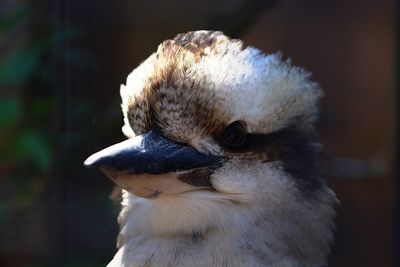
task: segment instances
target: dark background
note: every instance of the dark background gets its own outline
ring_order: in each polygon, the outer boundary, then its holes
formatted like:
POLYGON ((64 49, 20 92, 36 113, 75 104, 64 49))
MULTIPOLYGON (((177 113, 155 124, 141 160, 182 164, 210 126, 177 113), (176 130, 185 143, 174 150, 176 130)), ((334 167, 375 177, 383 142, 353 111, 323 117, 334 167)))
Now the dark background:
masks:
POLYGON ((82 161, 93 152, 123 139, 119 92, 119 86, 133 69, 153 52, 161 41, 190 30, 207 29, 221 30, 269 53, 281 51, 295 63, 313 72, 313 79, 320 83, 325 92, 321 107, 320 134, 326 150, 336 158, 327 168, 329 184, 336 192, 341 204, 338 210, 336 239, 330 258, 330 266, 359 266, 368 267, 395 266, 396 251, 395 242, 395 126, 395 45, 396 37, 394 1, 384 0, 325 1, 313 0, 302 1, 290 0, 283 1, 255 0, 151 1, 13 0, 0 2, 0 266, 105 266, 115 253, 116 219, 118 208, 109 198, 113 184, 97 171, 83 169, 82 161))

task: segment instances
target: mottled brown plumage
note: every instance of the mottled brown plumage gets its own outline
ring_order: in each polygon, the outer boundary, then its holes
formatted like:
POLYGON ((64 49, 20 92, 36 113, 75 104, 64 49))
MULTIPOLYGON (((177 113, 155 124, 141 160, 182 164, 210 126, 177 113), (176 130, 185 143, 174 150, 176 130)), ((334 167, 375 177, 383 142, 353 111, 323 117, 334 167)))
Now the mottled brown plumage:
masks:
POLYGON ((217 52, 215 47, 229 41, 226 37, 219 33, 212 33, 208 32, 200 35, 191 34, 187 35, 180 34, 173 40, 164 41, 159 47, 155 55, 151 57, 153 72, 146 79, 146 83, 140 96, 129 98, 126 111, 131 128, 137 135, 145 132, 152 127, 157 127, 163 130, 169 137, 182 142, 186 142, 203 131, 204 135, 214 135, 225 126, 227 118, 224 118, 224 114, 216 106, 221 102, 213 92, 213 84, 203 76, 197 76, 190 71, 190 67, 197 62, 204 56, 217 52), (193 133, 187 132, 181 133, 182 129, 192 129, 193 133))

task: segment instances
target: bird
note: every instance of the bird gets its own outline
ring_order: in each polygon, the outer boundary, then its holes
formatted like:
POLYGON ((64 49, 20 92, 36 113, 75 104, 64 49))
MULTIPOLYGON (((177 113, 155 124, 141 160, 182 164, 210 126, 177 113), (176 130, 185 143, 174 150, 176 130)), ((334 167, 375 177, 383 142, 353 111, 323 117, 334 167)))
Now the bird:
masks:
POLYGON ((266 54, 254 47, 245 44, 240 40, 228 37, 221 32, 201 30, 179 34, 174 38, 162 42, 152 54, 128 75, 126 83, 120 89, 123 117, 122 131, 127 139, 97 152, 86 159, 84 166, 100 168, 122 191, 121 210, 118 217, 120 229, 117 239, 117 252, 107 267, 122 266, 253 266, 284 267, 325 267, 334 238, 335 207, 338 202, 335 194, 327 184, 321 162, 324 152, 318 138, 316 127, 319 101, 323 94, 319 84, 311 80, 311 73, 292 64, 290 59, 283 60, 282 52, 266 54))

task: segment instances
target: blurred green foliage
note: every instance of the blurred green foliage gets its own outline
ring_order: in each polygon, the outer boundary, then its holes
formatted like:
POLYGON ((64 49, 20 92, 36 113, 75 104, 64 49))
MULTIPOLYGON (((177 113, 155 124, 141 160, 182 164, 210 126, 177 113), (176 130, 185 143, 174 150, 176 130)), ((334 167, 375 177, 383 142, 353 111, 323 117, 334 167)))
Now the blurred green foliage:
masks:
POLYGON ((8 97, 3 97, 5 98, 0 99, 0 125, 5 128, 7 127, 11 127, 15 122, 19 121, 21 117, 22 111, 21 103, 17 99, 8 97))
MULTIPOLYGON (((38 109, 38 102, 43 103, 40 93, 36 96, 27 90, 35 90, 28 84, 37 74, 40 61, 40 57, 45 50, 55 38, 51 36, 42 40, 34 41, 29 40, 24 44, 16 49, 13 46, 5 51, 5 55, 0 62, 0 85, 2 96, 0 100, 0 146, 3 151, 0 156, 0 159, 3 163, 4 172, 8 173, 17 167, 21 167, 21 163, 27 160, 31 160, 35 168, 32 171, 44 172, 49 169, 51 154, 50 143, 45 129, 35 121, 46 119, 46 115, 36 118, 29 116, 34 111, 38 109), (33 98, 26 101, 27 95, 33 98)), ((27 20, 31 13, 31 9, 27 7, 19 7, 5 15, 0 24, 0 35, 4 43, 5 42, 20 24, 27 20)), ((47 107, 42 106, 40 108, 45 110, 44 114, 49 111, 50 106, 48 103, 47 107)))
POLYGON ((17 86, 22 84, 31 78, 35 71, 38 65, 40 55, 44 47, 35 44, 21 49, 7 55, 2 61, 0 65, 0 86, 17 86))
MULTIPOLYGON (((51 151, 51 125, 50 114, 55 103, 56 98, 50 98, 48 92, 43 92, 43 88, 47 88, 52 75, 49 66, 42 66, 49 63, 41 63, 41 58, 51 47, 72 37, 73 31, 65 31, 63 32, 55 32, 47 36, 37 39, 33 36, 20 47, 6 51, 5 55, 0 61, 0 86, 2 95, 0 101, 0 146, 3 151, 0 156, 3 163, 19 165, 21 161, 30 159, 39 172, 45 172, 50 169, 51 151), (38 84, 31 85, 34 79, 38 84)), ((22 23, 31 15, 31 9, 27 7, 20 7, 6 15, 0 23, 0 37, 4 40, 22 23)))
MULTIPOLYGON (((51 115, 58 100, 51 93, 51 83, 54 73, 49 62, 51 47, 63 42, 72 36, 72 32, 65 32, 46 30, 39 37, 34 30, 35 25, 32 21, 32 9, 28 6, 22 6, 17 6, 2 13, 0 17, 0 151, 0 232, 6 233, 9 226, 21 219, 21 215, 33 208, 45 187, 45 183, 51 170, 54 147, 54 122, 51 115)), ((5 237, 0 243, 1 247, 7 246, 5 237)))
POLYGON ((5 14, 3 18, 1 18, 0 25, 0 37, 3 38, 8 33, 19 23, 27 18, 29 11, 30 13, 30 8, 27 6, 17 6, 10 12, 5 14))
MULTIPOLYGON (((70 235, 70 229, 91 229, 105 232, 104 227, 90 227, 97 218, 86 217, 88 206, 83 205, 80 199, 82 192, 77 192, 80 187, 73 183, 71 176, 78 177, 82 167, 80 157, 85 130, 92 122, 91 107, 84 97, 75 97, 72 82, 79 79, 71 79, 70 69, 85 76, 97 67, 89 52, 71 44, 81 31, 62 21, 41 18, 43 10, 33 5, 28 6, 18 3, 8 5, 6 10, 0 5, 0 237, 0 266, 11 266, 6 262, 19 262, 25 266, 54 266, 53 262, 59 262, 58 257, 66 258, 57 266, 103 266, 107 263, 104 257, 95 258, 87 255, 88 251, 76 252, 74 246, 82 240, 70 235), (14 255, 22 255, 21 259, 14 260, 14 255), (33 258, 25 262, 24 256, 33 258), (47 243, 55 240, 54 244, 47 243)), ((91 207, 98 205, 97 199, 104 200, 103 206, 112 206, 103 195, 99 195, 94 192, 84 203, 91 203, 91 207)), ((104 247, 104 244, 97 245, 95 240, 93 247, 104 247)), ((105 212, 114 218, 114 214, 110 210, 105 212)))

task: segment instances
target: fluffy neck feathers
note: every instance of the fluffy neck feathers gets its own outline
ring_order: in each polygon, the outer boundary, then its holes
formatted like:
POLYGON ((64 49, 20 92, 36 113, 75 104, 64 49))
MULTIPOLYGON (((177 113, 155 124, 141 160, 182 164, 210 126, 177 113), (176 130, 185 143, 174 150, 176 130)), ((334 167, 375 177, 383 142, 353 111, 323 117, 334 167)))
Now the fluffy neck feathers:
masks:
POLYGON ((283 203, 270 203, 268 208, 257 206, 250 207, 245 204, 234 203, 234 198, 218 198, 207 192, 200 192, 187 198, 147 200, 136 197, 125 191, 123 195, 123 206, 119 219, 121 226, 121 231, 118 242, 119 250, 108 266, 272 266, 320 266, 325 263, 332 237, 332 223, 333 211, 331 207, 333 196, 331 191, 326 187, 311 200, 299 199, 285 205, 290 207, 284 210, 278 209, 283 203), (323 194, 328 194, 332 199, 326 200, 323 194), (278 206, 274 211, 269 207, 278 206))

